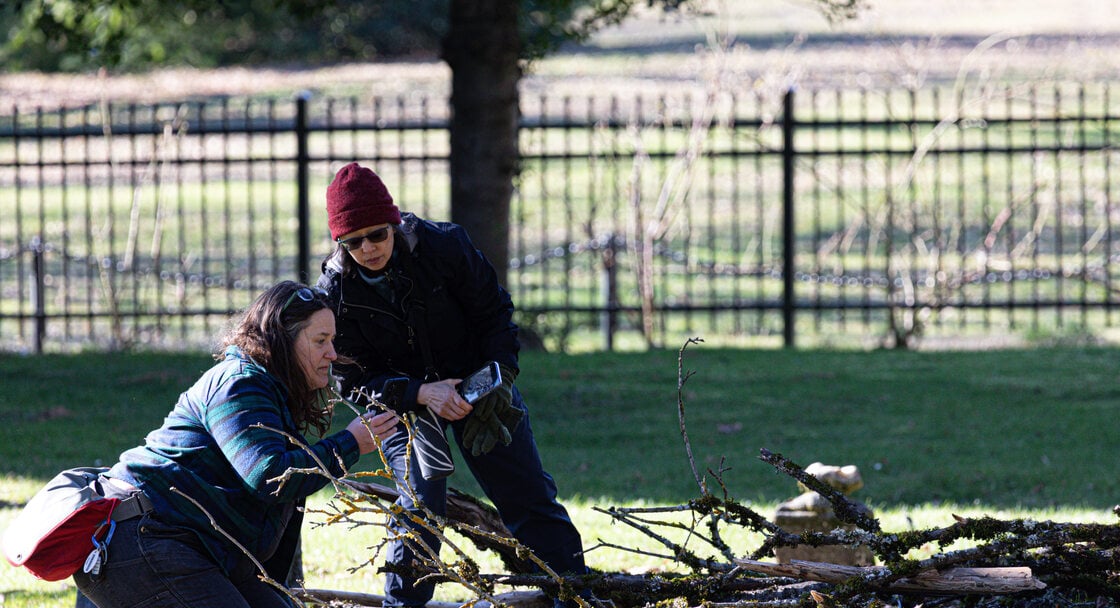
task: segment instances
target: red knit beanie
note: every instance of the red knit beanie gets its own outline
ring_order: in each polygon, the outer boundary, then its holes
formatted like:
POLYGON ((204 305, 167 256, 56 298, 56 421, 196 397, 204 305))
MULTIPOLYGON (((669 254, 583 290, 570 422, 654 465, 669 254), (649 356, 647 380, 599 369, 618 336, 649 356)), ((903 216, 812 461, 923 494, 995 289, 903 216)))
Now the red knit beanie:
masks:
POLYGON ((327 190, 327 202, 328 223, 332 238, 337 239, 341 236, 371 226, 382 224, 401 224, 401 215, 384 183, 373 171, 356 163, 351 163, 340 169, 327 190))

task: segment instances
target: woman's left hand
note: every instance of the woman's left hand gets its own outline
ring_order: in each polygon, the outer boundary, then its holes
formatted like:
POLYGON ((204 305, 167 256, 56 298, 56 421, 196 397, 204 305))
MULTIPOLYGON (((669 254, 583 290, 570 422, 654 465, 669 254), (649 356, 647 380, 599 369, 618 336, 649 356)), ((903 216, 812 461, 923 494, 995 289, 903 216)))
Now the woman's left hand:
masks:
POLYGON ((422 385, 418 391, 417 402, 428 407, 433 412, 445 420, 452 421, 462 419, 472 411, 472 405, 462 398, 456 388, 461 380, 454 378, 443 380, 422 385))
POLYGON ((355 437, 359 446, 360 454, 364 455, 377 450, 377 441, 383 441, 397 432, 397 426, 400 420, 394 412, 368 412, 356 418, 347 426, 347 430, 355 437))

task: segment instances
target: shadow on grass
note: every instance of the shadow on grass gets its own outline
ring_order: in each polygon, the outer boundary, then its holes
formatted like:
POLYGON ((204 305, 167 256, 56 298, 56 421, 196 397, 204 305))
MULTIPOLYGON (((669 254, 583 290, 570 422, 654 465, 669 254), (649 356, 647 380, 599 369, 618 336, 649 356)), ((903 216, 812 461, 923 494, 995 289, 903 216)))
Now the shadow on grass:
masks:
MULTIPOLYGON (((854 498, 879 504, 981 504, 995 507, 1042 509, 1063 506, 1107 510, 1120 498, 1120 482, 1108 457, 1120 443, 1119 351, 1101 348, 1061 348, 966 352, 900 352, 780 351, 709 349, 700 344, 685 351, 684 369, 693 373, 682 391, 684 420, 695 467, 711 489, 742 501, 777 502, 798 494, 795 482, 757 459, 761 447, 782 454, 804 467, 814 462, 859 466, 866 485, 854 498)), ((677 388, 678 351, 664 351, 578 355, 523 353, 519 380, 545 466, 556 479, 561 497, 576 497, 602 504, 681 503, 700 494, 681 432, 677 388)), ((177 398, 213 361, 205 354, 86 354, 30 358, 0 356, 0 473, 45 479, 65 467, 113 463, 120 452, 142 442, 146 432, 159 425, 177 398)), ((475 495, 480 492, 470 475, 459 470, 450 483, 475 495)), ((352 414, 339 411, 335 428, 340 428, 352 414)), ((378 459, 366 457, 361 467, 376 468, 378 459)))

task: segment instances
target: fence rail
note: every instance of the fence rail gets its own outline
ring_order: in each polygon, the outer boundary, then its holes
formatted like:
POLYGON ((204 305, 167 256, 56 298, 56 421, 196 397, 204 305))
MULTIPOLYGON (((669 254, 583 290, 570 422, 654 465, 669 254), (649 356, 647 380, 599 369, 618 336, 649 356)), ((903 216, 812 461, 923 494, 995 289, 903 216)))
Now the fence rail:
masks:
MULTIPOLYGON (((1113 132, 1119 125, 1115 94, 1107 83, 962 90, 826 91, 619 98, 523 98, 520 171, 512 214, 509 284, 522 326, 556 349, 673 345, 694 335, 731 344, 910 343, 923 337, 1106 331, 1115 324, 1117 255, 1113 132)), ((279 278, 317 278, 317 261, 331 250, 321 198, 334 168, 353 159, 377 167, 404 208, 435 219, 448 218, 447 108, 443 100, 297 97, 293 99, 200 101, 144 106, 131 104, 0 114, 0 349, 32 352, 81 348, 197 348, 207 346, 226 318, 279 278)))

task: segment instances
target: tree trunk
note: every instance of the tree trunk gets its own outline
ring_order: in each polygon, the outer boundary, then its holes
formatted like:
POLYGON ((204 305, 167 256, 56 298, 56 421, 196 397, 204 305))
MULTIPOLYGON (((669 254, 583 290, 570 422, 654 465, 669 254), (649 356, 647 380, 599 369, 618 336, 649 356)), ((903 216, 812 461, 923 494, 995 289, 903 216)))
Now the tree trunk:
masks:
POLYGON ((518 169, 519 155, 518 139, 519 99, 518 85, 521 75, 519 60, 518 0, 451 0, 448 34, 443 42, 443 57, 452 72, 450 139, 451 220, 466 228, 475 244, 492 262, 503 286, 506 282, 509 254, 510 204, 513 192, 513 179, 518 169))

